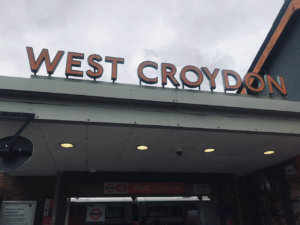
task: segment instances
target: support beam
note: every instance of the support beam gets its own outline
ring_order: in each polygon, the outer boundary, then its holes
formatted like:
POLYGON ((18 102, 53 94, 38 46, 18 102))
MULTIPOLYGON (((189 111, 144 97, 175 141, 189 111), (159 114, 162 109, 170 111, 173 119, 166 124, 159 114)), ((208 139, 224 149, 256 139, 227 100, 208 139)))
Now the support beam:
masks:
POLYGON ((67 182, 67 174, 64 172, 58 172, 56 185, 53 210, 51 225, 64 225, 65 223, 65 219, 67 200, 66 196, 67 182))
POLYGON ((69 219, 70 208, 70 204, 71 198, 67 198, 66 215, 65 213, 65 225, 68 225, 69 219))
POLYGON ((235 224, 243 225, 241 213, 239 198, 238 190, 237 185, 236 177, 233 173, 232 175, 229 175, 229 179, 230 195, 232 210, 233 217, 234 223, 235 224))

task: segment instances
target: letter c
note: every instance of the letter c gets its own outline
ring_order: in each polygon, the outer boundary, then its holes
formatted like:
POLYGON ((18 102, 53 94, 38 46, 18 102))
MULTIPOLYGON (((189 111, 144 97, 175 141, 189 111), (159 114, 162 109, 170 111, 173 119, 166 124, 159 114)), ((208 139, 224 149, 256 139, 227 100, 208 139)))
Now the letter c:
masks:
POLYGON ((158 77, 154 78, 149 78, 144 75, 143 70, 143 69, 147 67, 151 67, 157 70, 158 66, 158 64, 154 62, 150 61, 144 61, 146 62, 142 62, 138 67, 137 73, 140 80, 141 81, 142 81, 147 84, 154 84, 158 83, 158 77))

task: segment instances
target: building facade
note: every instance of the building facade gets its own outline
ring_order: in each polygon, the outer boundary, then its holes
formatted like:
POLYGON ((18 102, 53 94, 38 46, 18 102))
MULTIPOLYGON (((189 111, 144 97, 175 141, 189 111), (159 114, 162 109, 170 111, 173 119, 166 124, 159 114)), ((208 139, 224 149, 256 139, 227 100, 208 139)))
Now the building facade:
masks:
MULTIPOLYGON (((249 70, 262 76, 267 74, 275 79, 279 76, 283 76, 288 95, 284 98, 275 91, 273 96, 268 96, 266 89, 260 94, 247 93, 241 86, 237 94, 221 93, 112 83, 34 75, 30 79, 0 76, 0 112, 11 113, 11 116, 0 116, 0 137, 13 136, 24 123, 24 119, 16 114, 34 114, 34 118, 21 134, 33 142, 34 152, 31 158, 24 166, 0 175, 0 198, 2 202, 11 201, 36 201, 36 210, 34 216, 34 224, 91 224, 83 219, 87 217, 88 209, 83 212, 80 207, 72 208, 71 198, 96 198, 131 197, 133 202, 139 197, 186 197, 197 196, 199 201, 195 206, 185 205, 187 212, 198 211, 197 224, 283 224, 292 225, 299 224, 300 172, 299 148, 300 140, 300 114, 299 63, 300 45, 298 38, 300 27, 299 13, 300 1, 286 1, 249 70), (74 209, 81 215, 79 223, 74 222, 74 209), (73 148, 62 148, 61 143, 71 143, 73 148), (51 216, 45 210, 46 205, 51 208, 51 216), (147 150, 139 150, 138 146, 146 146, 147 150), (204 195, 210 200, 205 204, 204 195), (263 154, 271 151, 275 154, 263 154)), ((183 224, 194 224, 188 219, 188 214, 182 214, 183 224)), ((257 89, 259 84, 255 80, 250 84, 257 89)), ((107 220, 98 224, 115 224, 107 220)))

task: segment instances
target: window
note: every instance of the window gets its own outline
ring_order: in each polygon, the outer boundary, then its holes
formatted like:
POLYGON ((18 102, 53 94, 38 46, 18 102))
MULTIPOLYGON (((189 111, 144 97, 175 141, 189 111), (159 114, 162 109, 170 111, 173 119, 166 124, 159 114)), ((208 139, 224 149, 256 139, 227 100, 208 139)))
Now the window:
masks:
POLYGON ((75 205, 72 204, 70 205, 69 218, 74 218, 75 210, 75 205))
POLYGON ((147 207, 147 217, 182 217, 183 215, 182 207, 180 206, 164 206, 162 207, 147 207))
POLYGON ((148 217, 164 217, 165 215, 165 210, 164 208, 166 207, 147 207, 147 211, 148 217))
POLYGON ((124 218, 124 207, 106 207, 105 210, 105 218, 124 218))

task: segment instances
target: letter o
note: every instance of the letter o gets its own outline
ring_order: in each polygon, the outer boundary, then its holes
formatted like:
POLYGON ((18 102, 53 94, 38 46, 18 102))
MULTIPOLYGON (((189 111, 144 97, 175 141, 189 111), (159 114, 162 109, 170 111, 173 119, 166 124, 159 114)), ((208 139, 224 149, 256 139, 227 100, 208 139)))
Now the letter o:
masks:
POLYGON ((188 87, 192 88, 199 87, 203 81, 203 75, 202 73, 197 67, 193 66, 186 66, 181 70, 180 75, 180 79, 183 84, 188 87), (196 82, 190 82, 186 77, 186 72, 188 72, 189 71, 194 72, 196 75, 198 79, 196 82))
POLYGON ((248 94, 248 92, 258 93, 262 92, 265 86, 265 85, 264 81, 262 77, 256 73, 252 72, 246 74, 243 80, 243 84, 248 94), (259 86, 260 87, 256 88, 252 87, 250 83, 249 84, 249 79, 252 78, 254 79, 258 82, 259 86))

